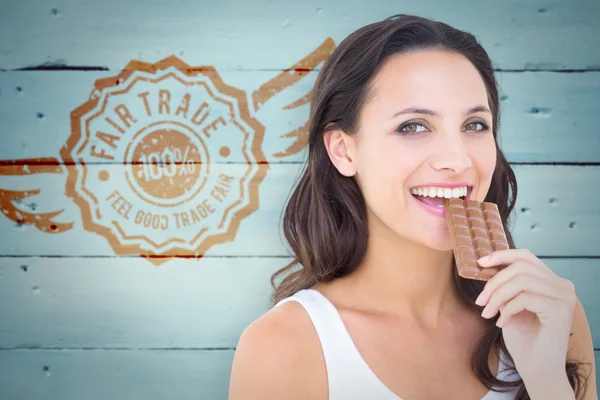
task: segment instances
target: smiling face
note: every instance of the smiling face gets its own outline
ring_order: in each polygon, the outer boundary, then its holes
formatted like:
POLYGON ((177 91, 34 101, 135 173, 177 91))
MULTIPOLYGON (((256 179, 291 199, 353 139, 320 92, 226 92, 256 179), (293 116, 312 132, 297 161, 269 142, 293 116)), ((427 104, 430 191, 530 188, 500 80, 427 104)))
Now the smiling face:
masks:
MULTIPOLYGON (((468 198, 483 201, 489 189, 496 162, 496 149, 492 129, 492 120, 485 85, 476 68, 463 55, 442 51, 421 51, 390 56, 373 79, 372 90, 361 111, 358 132, 353 137, 345 137, 349 161, 338 160, 334 162, 340 172, 355 176, 365 198, 369 215, 369 224, 383 224, 400 236, 437 250, 448 250, 452 248, 443 212, 436 208, 436 200, 426 199, 434 206, 427 206, 411 193, 411 189, 419 187, 440 187, 439 183, 470 184, 468 198), (432 110, 426 114, 420 113, 415 109, 432 110)), ((452 195, 464 195, 459 190, 452 195)))

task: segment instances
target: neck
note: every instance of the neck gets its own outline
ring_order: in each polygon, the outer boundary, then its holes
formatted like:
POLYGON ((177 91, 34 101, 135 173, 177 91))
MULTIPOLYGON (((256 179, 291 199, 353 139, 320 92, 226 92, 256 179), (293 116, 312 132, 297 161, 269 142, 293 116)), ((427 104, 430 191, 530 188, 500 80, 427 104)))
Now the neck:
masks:
POLYGON ((365 257, 356 271, 345 278, 350 281, 355 295, 369 299, 369 303, 379 311, 400 316, 427 329, 438 330, 448 317, 454 315, 461 296, 454 281, 453 260, 452 250, 446 251, 438 251, 401 238, 382 224, 378 224, 378 227, 370 226, 368 243, 365 257))

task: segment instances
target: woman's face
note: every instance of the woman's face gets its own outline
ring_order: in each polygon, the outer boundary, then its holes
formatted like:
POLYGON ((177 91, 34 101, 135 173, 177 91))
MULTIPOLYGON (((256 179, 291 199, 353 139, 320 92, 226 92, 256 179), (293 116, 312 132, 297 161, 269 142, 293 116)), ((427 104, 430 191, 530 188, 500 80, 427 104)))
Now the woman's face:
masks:
POLYGON ((452 196, 463 195, 461 187, 468 185, 467 198, 483 201, 488 191, 496 162, 496 150, 492 130, 492 115, 489 111, 486 88, 477 70, 464 56, 454 53, 438 51, 421 51, 410 54, 395 55, 388 59, 374 78, 371 96, 364 105, 359 120, 359 131, 349 141, 348 153, 357 181, 363 192, 369 212, 370 223, 382 223, 397 234, 410 240, 438 250, 448 250, 452 248, 442 206, 444 201, 436 195, 446 195, 444 185, 459 185, 456 191, 447 192, 452 196), (424 114, 415 110, 399 113, 410 108, 431 110, 431 114, 424 114), (420 197, 410 193, 421 187, 420 197))

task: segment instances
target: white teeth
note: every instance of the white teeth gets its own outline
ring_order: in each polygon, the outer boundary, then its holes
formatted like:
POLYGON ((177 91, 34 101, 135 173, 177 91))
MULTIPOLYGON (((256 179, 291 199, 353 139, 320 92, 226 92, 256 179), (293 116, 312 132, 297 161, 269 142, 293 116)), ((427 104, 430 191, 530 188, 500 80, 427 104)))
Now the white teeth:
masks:
POLYGON ((427 197, 453 198, 463 197, 466 196, 468 191, 467 186, 461 186, 463 187, 451 188, 440 188, 434 187, 414 188, 410 189, 410 193, 415 195, 427 197))

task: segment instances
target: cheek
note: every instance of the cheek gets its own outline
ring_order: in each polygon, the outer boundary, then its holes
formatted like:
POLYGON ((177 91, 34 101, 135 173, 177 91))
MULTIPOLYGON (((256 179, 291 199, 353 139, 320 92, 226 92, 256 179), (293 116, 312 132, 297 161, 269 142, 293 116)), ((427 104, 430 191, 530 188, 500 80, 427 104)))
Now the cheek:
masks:
POLYGON ((366 198, 370 199, 380 206, 391 201, 396 204, 398 200, 397 195, 404 190, 406 181, 410 171, 412 170, 412 158, 404 155, 409 153, 404 149, 400 149, 392 143, 371 143, 370 147, 363 146, 357 154, 356 164, 357 170, 357 179, 362 190, 366 198))
POLYGON ((410 175, 418 168, 422 161, 422 157, 415 151, 394 141, 391 141, 386 144, 382 144, 374 153, 370 154, 369 160, 370 164, 368 167, 371 171, 371 177, 379 181, 378 184, 386 187, 390 190, 397 191, 402 189, 410 175))
POLYGON ((493 137, 490 135, 490 140, 480 144, 472 149, 471 156, 474 166, 478 172, 481 185, 487 188, 491 182, 492 176, 495 169, 496 161, 497 157, 496 152, 496 146, 493 137))

